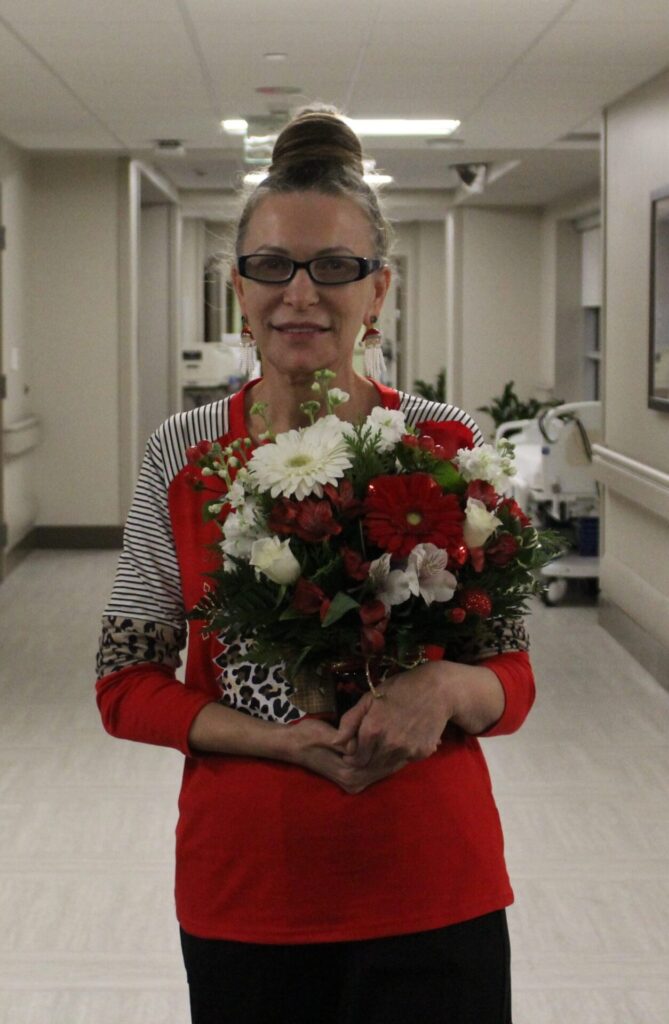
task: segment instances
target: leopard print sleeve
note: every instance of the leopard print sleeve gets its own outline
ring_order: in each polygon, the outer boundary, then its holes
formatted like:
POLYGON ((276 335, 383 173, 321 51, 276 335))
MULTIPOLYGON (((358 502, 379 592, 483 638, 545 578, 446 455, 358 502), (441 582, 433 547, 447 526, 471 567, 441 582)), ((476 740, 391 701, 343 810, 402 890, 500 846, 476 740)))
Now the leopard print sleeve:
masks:
POLYGON ((175 669, 181 664, 180 651, 184 646, 186 638, 186 628, 178 629, 161 622, 124 616, 106 615, 103 620, 96 665, 98 679, 137 663, 152 662, 164 665, 175 669))

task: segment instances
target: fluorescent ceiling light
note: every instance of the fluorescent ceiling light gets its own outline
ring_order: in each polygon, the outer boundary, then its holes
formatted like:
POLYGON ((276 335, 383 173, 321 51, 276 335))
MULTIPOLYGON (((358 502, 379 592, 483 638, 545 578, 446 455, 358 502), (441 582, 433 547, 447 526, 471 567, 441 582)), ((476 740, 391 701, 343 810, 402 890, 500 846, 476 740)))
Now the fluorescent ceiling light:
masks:
POLYGON ((363 162, 364 172, 363 177, 365 182, 370 185, 383 185, 388 184, 395 179, 390 175, 376 171, 376 161, 373 159, 365 159, 363 162))
POLYGON ((221 126, 226 133, 243 135, 247 132, 248 125, 247 121, 243 119, 226 119, 221 122, 221 126))
POLYGON ((346 122, 357 134, 365 136, 443 136, 452 133, 460 124, 460 120, 412 119, 366 119, 344 118, 346 122))
POLYGON ((269 171, 265 170, 259 170, 246 173, 243 180, 245 185, 259 185, 267 176, 269 171))

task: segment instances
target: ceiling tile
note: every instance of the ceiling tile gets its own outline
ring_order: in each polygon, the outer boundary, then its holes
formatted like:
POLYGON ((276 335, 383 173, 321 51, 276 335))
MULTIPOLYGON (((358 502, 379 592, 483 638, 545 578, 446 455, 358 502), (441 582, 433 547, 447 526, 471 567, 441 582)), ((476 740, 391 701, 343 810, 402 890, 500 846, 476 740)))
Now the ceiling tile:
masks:
POLYGON ((518 58, 533 44, 545 27, 543 22, 533 19, 520 22, 515 21, 449 24, 441 21, 437 22, 407 20, 402 22, 380 23, 375 27, 368 50, 369 63, 398 62, 408 74, 413 67, 429 60, 445 67, 451 61, 462 63, 466 61, 471 66, 489 61, 497 63, 510 62, 518 58))
POLYGON ((665 0, 576 0, 564 14, 563 21, 597 20, 607 22, 635 22, 647 20, 658 20, 669 19, 669 3, 665 0))
POLYGON ((106 4, 100 0, 0 0, 0 17, 5 18, 12 24, 20 25, 30 22, 50 22, 58 24, 67 21, 79 24, 142 20, 181 22, 182 18, 176 3, 163 0, 115 0, 106 4))
POLYGON ((550 30, 537 44, 527 58, 542 63, 570 63, 595 66, 609 64, 622 64, 643 65, 659 69, 669 63, 669 17, 652 21, 631 22, 623 24, 607 20, 562 22, 550 30))

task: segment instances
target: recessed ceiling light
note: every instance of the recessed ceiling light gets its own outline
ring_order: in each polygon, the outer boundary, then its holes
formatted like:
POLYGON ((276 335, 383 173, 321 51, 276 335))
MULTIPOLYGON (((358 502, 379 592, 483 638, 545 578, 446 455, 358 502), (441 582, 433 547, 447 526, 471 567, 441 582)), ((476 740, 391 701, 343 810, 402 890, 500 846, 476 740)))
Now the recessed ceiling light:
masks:
POLYGON ((298 95, 302 94, 302 87, 290 86, 272 85, 274 86, 268 86, 258 87, 254 90, 259 94, 272 96, 277 95, 298 95))
POLYGON ((280 62, 286 60, 287 56, 286 52, 268 52, 263 54, 263 59, 272 62, 280 62))
POLYGON ((221 122, 221 125, 224 131, 229 134, 233 134, 244 135, 248 127, 247 121, 243 119, 226 119, 221 122))
POLYGON ((460 124, 460 120, 414 119, 367 119, 343 118, 358 135, 371 136, 442 136, 452 133, 460 124))

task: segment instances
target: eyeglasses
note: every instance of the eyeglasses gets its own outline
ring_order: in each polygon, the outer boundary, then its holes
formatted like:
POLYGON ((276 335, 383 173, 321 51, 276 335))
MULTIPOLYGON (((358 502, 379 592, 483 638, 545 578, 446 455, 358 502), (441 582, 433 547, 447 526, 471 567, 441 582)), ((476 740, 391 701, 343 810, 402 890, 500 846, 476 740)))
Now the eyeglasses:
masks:
POLYGON ((331 256, 319 257, 306 261, 297 261, 281 255, 263 253, 237 257, 237 269, 241 276, 258 282, 272 284, 288 284, 300 269, 305 269, 313 282, 324 285, 340 285, 363 279, 382 267, 382 260, 344 256, 331 256))

